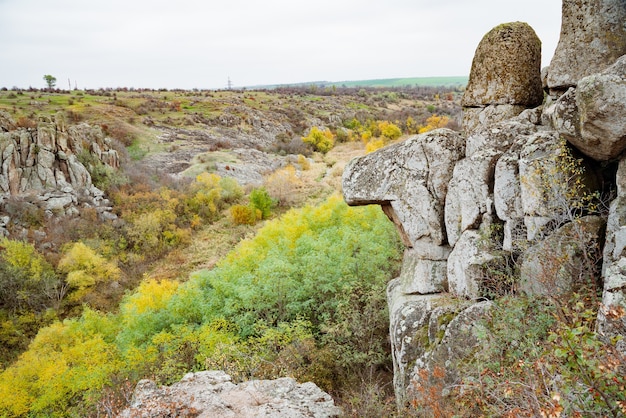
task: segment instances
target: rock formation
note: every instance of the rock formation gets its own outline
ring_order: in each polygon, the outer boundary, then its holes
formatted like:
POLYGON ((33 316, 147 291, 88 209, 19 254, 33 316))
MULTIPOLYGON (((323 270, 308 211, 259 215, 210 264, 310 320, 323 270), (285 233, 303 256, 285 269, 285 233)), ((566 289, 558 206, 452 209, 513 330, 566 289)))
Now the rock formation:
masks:
POLYGON ((580 79, 586 76, 600 72, 615 62, 618 58, 626 53, 626 4, 619 0, 563 0, 562 7, 562 22, 560 38, 547 74, 547 87, 558 95, 571 87, 577 86, 580 79))
POLYGON ((534 31, 527 23, 513 22, 497 26, 484 36, 476 51, 472 64, 469 82, 462 100, 464 111, 463 126, 466 132, 473 131, 478 126, 503 120, 515 116, 525 109, 541 104, 543 97, 540 71, 541 57, 541 43, 534 31))
MULTIPOLYGON (((78 213, 78 207, 95 206, 103 216, 115 216, 107 212, 110 208, 102 192, 93 185, 88 170, 79 160, 78 156, 82 153, 89 153, 102 162, 114 168, 119 166, 118 154, 111 146, 100 128, 84 124, 68 126, 63 116, 59 113, 54 117, 41 117, 35 129, 17 128, 9 114, 0 111, 0 205, 6 212, 5 203, 11 199, 25 199, 49 215, 74 215, 78 213)), ((3 220, 4 227, 9 221, 3 220)), ((2 233, 7 233, 3 227, 2 233)))
MULTIPOLYGON (((440 378, 447 386, 457 379, 455 367, 479 342, 473 329, 479 319, 490 316, 490 299, 513 289, 532 295, 566 296, 580 287, 579 277, 599 277, 592 264, 582 264, 581 259, 602 260, 603 306, 597 320, 601 338, 619 334, 626 336, 626 202, 626 138, 624 124, 626 100, 626 3, 620 0, 563 0, 563 29, 555 57, 546 71, 548 98, 542 105, 539 62, 539 42, 531 28, 520 22, 498 26, 488 33, 478 47, 464 99, 464 135, 443 129, 419 135, 349 162, 343 174, 344 199, 351 205, 379 204, 397 226, 407 247, 400 276, 387 285, 395 388, 399 402, 420 397, 420 387, 440 378), (585 216, 585 205, 592 196, 612 196, 617 188, 617 196, 612 202, 607 216, 585 216), (516 289, 500 278, 518 274, 516 289), (513 259, 520 269, 509 266, 513 259)), ((617 349, 626 354, 626 343, 620 342, 617 349)))
POLYGON ((130 406, 119 415, 120 418, 161 417, 245 418, 250 417, 326 418, 339 416, 341 412, 335 405, 331 397, 312 383, 299 384, 292 378, 283 378, 272 380, 255 380, 234 384, 228 374, 220 371, 204 371, 185 375, 182 380, 169 387, 159 387, 151 380, 142 380, 137 385, 130 406))

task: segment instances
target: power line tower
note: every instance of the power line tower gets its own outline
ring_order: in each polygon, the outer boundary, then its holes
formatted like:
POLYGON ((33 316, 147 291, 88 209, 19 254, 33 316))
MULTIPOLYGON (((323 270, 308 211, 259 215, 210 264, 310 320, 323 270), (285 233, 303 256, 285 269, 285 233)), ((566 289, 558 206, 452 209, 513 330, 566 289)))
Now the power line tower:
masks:
POLYGON ((232 90, 232 82, 230 78, 231 77, 228 77, 227 88, 228 90, 232 90))

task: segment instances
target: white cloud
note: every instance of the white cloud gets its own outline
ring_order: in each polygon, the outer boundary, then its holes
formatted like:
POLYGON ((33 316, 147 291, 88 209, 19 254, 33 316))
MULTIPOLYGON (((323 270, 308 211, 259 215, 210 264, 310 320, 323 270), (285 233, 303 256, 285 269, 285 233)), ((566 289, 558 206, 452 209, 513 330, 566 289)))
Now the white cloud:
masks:
POLYGON ((468 74, 474 50, 484 34, 496 24, 517 20, 526 21, 533 26, 544 43, 544 64, 548 63, 556 45, 560 28, 560 0, 518 0, 513 1, 479 0, 470 2, 458 0, 390 0, 385 2, 362 0, 268 0, 261 2, 250 0, 209 1, 195 0, 168 1, 157 0, 0 0, 0 53, 3 58, 0 68, 0 86, 43 87, 42 74, 54 74, 59 80, 72 79, 81 87, 118 87, 219 88, 225 86, 229 76, 237 86, 327 80, 337 81, 358 79, 468 74))

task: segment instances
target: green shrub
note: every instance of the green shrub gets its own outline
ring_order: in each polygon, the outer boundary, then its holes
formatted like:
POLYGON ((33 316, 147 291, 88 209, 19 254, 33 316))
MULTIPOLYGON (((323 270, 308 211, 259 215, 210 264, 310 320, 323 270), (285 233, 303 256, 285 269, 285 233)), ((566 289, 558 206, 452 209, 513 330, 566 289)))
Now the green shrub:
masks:
POLYGON ((139 379, 150 376, 160 383, 171 383, 187 372, 207 368, 222 368, 237 378, 274 377, 276 373, 292 375, 305 380, 312 379, 327 389, 340 390, 341 385, 354 384, 363 376, 348 377, 361 365, 373 369, 390 367, 389 350, 385 348, 387 317, 383 301, 386 282, 397 273, 401 252, 396 230, 378 207, 349 208, 339 196, 333 196, 321 205, 290 211, 280 218, 268 222, 254 238, 244 241, 212 271, 195 273, 187 282, 145 280, 138 289, 124 297, 117 314, 101 314, 87 308, 79 319, 58 322, 41 330, 29 348, 18 361, 0 373, 0 416, 93 416, 104 414, 112 399, 124 399, 121 390, 126 390, 139 379))
POLYGON ((262 219, 266 219, 271 216, 271 212, 275 204, 274 200, 271 197, 265 188, 258 188, 253 190, 252 190, 249 196, 250 202, 251 207, 256 210, 260 211, 262 219))

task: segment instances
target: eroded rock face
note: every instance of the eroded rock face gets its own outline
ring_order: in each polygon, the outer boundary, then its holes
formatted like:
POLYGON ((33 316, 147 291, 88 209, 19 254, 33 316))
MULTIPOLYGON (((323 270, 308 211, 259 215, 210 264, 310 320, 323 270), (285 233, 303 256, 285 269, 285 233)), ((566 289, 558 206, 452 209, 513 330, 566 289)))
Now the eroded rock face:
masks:
POLYGON ((229 375, 221 371, 204 371, 185 375, 180 381, 169 387, 159 387, 151 380, 143 380, 138 383, 130 406, 118 416, 122 418, 161 417, 236 418, 259 417, 325 418, 340 416, 341 410, 335 406, 331 397, 311 382, 299 384, 292 378, 282 378, 274 380, 257 380, 234 384, 229 375))
POLYGON ((447 235, 449 244, 454 246, 463 232, 469 229, 476 229, 482 222, 484 214, 493 214, 493 198, 492 191, 493 177, 496 163, 501 153, 491 148, 486 148, 458 162, 455 167, 448 188, 448 192, 444 209, 447 235))
POLYGON ((586 76, 602 71, 615 62, 618 58, 626 53, 626 3, 622 0, 563 0, 562 7, 562 22, 559 42, 550 64, 547 76, 547 87, 552 90, 563 91, 578 84, 579 80, 586 76))
MULTIPOLYGON (((419 399, 428 389, 449 387, 459 378, 456 366, 480 344, 476 334, 488 313, 490 304, 473 303, 521 290, 530 295, 558 297, 575 291, 582 285, 593 286, 599 274, 594 270, 603 246, 603 302, 597 325, 602 336, 626 336, 626 159, 623 155, 626 107, 626 55, 613 64, 598 62, 602 70, 574 76, 574 84, 554 85, 545 105, 540 105, 542 94, 537 91, 539 70, 532 64, 523 73, 501 74, 507 66, 498 61, 509 52, 509 64, 527 61, 534 42, 529 34, 523 48, 514 42, 513 29, 502 26, 488 34, 478 48, 464 102, 465 147, 457 137, 415 137, 347 164, 343 179, 344 196, 349 204, 380 204, 404 237, 407 248, 400 277, 389 284, 388 296, 396 394, 399 401, 419 399), (612 191, 612 161, 622 156, 616 180, 618 195, 611 205, 605 239, 605 218, 584 215, 586 197, 612 191), (465 154, 450 151, 464 149, 465 154), (423 150, 428 145, 428 158, 423 150)), ((597 28, 616 26, 615 35, 626 39, 620 32, 626 19, 616 20, 626 3, 609 0, 564 1, 564 10, 583 10, 585 36, 595 31, 589 42, 601 46, 597 28)), ((552 83, 557 78, 559 67, 543 73, 547 80, 554 69, 552 83)), ((617 347, 626 355, 626 342, 621 341, 617 347)), ((571 55, 581 63, 590 58, 571 55)), ((584 55, 585 46, 576 49, 578 55, 584 55)))
MULTIPOLYGON (((36 129, 16 129, 0 133, 0 203, 9 198, 37 197, 32 202, 51 215, 74 214, 77 206, 83 204, 98 207, 104 211, 110 209, 102 191, 93 186, 90 174, 84 165, 78 160, 78 155, 83 152, 90 153, 105 164, 115 168, 119 166, 118 152, 111 148, 107 139, 100 128, 84 124, 69 126, 60 114, 53 118, 41 117, 36 129)), ((7 114, 5 126, 14 126, 7 114)))
POLYGON ((483 322, 490 314, 492 303, 487 301, 462 306, 448 307, 438 315, 434 315, 428 323, 428 349, 416 359, 411 375, 411 381, 407 389, 407 396, 420 404, 428 404, 429 388, 446 388, 458 383, 460 379, 457 369, 482 343, 478 335, 486 332, 483 322))
POLYGON ((439 129, 412 137, 401 143, 390 146, 351 161, 344 171, 343 180, 344 199, 351 205, 379 204, 388 206, 392 209, 397 222, 401 223, 405 243, 410 246, 423 239, 436 246, 445 245, 446 241, 443 213, 443 208, 450 178, 455 164, 465 153, 465 140, 459 133, 446 129, 439 129))

